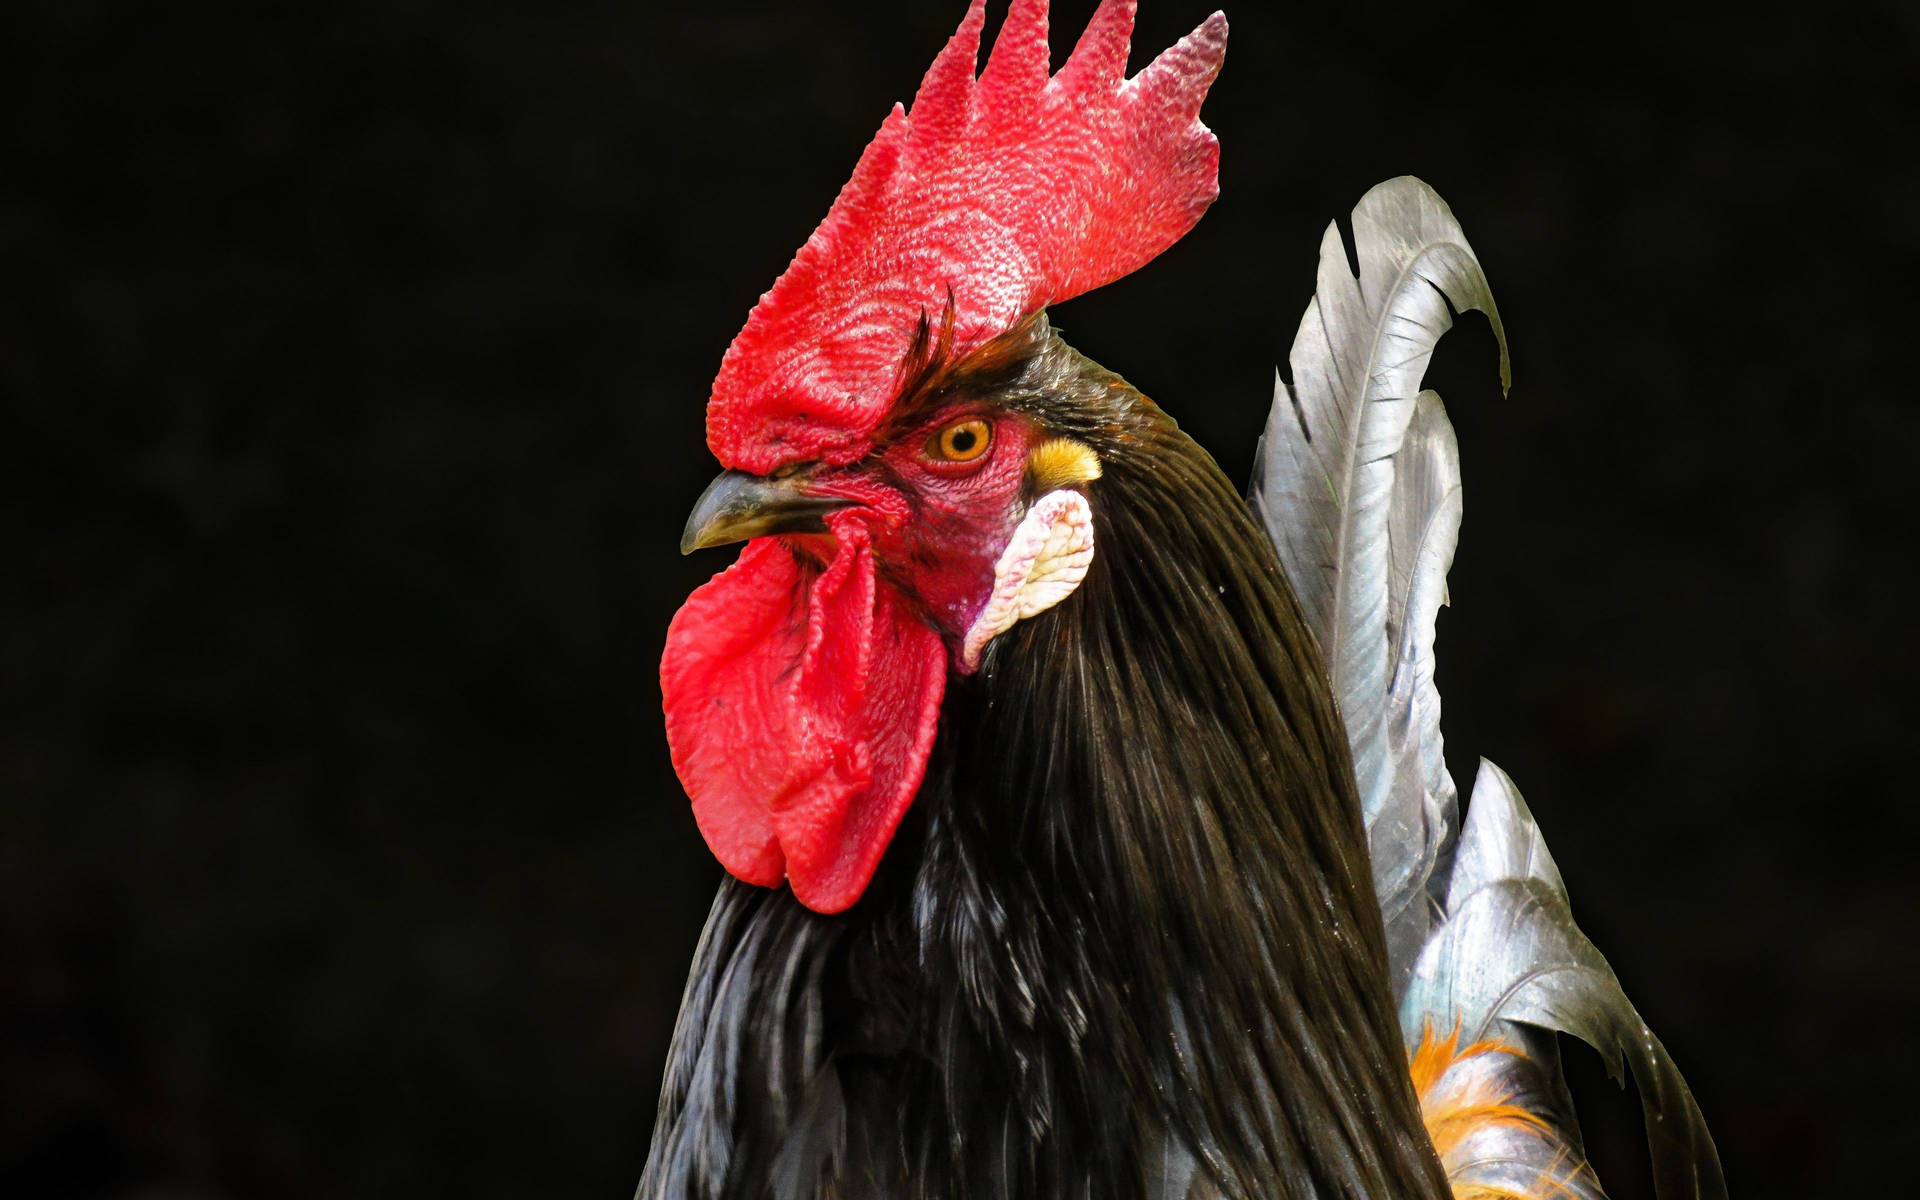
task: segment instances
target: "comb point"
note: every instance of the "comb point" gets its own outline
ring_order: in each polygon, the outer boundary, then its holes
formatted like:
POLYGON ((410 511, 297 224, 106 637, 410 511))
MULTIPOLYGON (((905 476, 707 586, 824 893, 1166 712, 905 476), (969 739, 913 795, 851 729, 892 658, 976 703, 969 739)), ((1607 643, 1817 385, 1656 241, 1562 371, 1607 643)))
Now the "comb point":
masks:
POLYGON ((917 156, 956 143, 965 131, 970 114, 980 37, 984 26, 985 0, 971 0, 966 15, 925 74, 909 111, 912 129, 910 144, 917 156))
POLYGON ((1137 8, 1136 0, 1102 0, 1057 77, 1063 89, 1070 94, 1098 94, 1112 91, 1124 75, 1137 8))
POLYGON ((975 112, 986 114, 999 110, 1023 110, 1029 107, 1048 81, 1050 65, 1048 0, 1013 0, 975 91, 975 112))

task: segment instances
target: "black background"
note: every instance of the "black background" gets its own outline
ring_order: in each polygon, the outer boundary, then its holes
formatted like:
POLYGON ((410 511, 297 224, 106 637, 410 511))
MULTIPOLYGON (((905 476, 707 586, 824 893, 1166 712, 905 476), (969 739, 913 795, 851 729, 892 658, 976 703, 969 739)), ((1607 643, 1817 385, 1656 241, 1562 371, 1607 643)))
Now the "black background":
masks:
MULTIPOLYGON (((676 556, 679 522, 714 467, 701 442, 702 403, 726 341, 820 216, 891 101, 907 98, 962 4, 490 4, 402 0, 334 8, 14 4, 0 20, 0 491, 0 696, 0 1186, 10 1195, 93 1197, 625 1196, 640 1172, 673 1008, 715 874, 664 755, 655 669, 668 616, 731 552, 676 556)), ((1912 389, 1917 9, 1891 1, 1703 12, 1678 3, 1524 7, 1237 5, 1229 61, 1206 112, 1224 142, 1223 200, 1188 239, 1147 271, 1055 312, 1072 341, 1158 398, 1240 478, 1311 282, 1320 231, 1379 179, 1416 172, 1451 201, 1488 269, 1514 345, 1515 385, 1500 396, 1485 322, 1467 318, 1434 365, 1464 447, 1468 514, 1439 647, 1456 777, 1484 753, 1512 771, 1547 829, 1582 919, 1691 1077, 1741 1197, 1903 1192, 1920 1126, 1914 1079, 1914 719, 1918 408, 1912 389)), ((1615 1193, 1641 1195, 1632 1111, 1583 1058, 1575 1071, 1615 1193)), ((1207 14, 1200 2, 1149 0, 1135 47, 1157 51, 1207 14)), ((1059 0, 1055 54, 1079 31, 1092 0, 1059 0)))

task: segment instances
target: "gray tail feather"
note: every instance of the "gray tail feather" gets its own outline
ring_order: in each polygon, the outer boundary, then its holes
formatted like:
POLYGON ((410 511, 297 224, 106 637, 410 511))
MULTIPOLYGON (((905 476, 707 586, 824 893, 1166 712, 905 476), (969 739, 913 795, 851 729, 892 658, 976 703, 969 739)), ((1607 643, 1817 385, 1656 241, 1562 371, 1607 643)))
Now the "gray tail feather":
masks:
POLYGON ((1419 388, 1435 346, 1459 310, 1483 311, 1500 342, 1502 385, 1509 379, 1504 330, 1481 266, 1446 203, 1418 179, 1403 176, 1371 189, 1353 212, 1357 278, 1336 225, 1323 236, 1317 286, 1289 355, 1293 382, 1276 379, 1275 402, 1258 452, 1248 500, 1270 532, 1318 641, 1349 733, 1406 1040, 1432 1133, 1458 1194, 1599 1198, 1560 1072, 1555 1033, 1570 1033, 1599 1051, 1617 1081, 1630 1062, 1643 1099, 1657 1191, 1663 1200, 1725 1197, 1718 1158, 1697 1106, 1670 1057, 1628 1001, 1611 969, 1573 922, 1561 879, 1530 814, 1505 773, 1483 761, 1462 828, 1455 789, 1444 762, 1434 670, 1434 621, 1443 603, 1462 511, 1458 450, 1440 398, 1419 388))

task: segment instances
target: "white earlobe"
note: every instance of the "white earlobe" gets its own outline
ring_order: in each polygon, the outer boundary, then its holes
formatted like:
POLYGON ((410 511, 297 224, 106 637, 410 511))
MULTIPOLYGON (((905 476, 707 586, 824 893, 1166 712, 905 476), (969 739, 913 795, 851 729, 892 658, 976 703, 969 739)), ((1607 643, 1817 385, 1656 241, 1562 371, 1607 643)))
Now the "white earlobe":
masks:
POLYGON ((961 668, 965 674, 974 671, 987 644, 1018 622, 1060 603, 1080 585, 1094 556, 1094 534, 1091 510, 1084 496, 1076 491, 1059 489, 1032 503, 997 562, 993 593, 965 636, 961 668))

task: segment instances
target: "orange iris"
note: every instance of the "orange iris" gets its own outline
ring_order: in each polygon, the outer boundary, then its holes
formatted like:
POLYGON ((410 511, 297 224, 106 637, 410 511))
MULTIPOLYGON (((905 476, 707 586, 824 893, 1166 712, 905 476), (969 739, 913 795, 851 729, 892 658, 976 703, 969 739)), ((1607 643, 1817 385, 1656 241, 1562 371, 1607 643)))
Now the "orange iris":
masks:
POLYGON ((990 446, 992 435, 991 425, 985 420, 975 418, 954 423, 942 429, 929 440, 928 454, 936 460, 959 463, 974 461, 983 455, 990 446))

